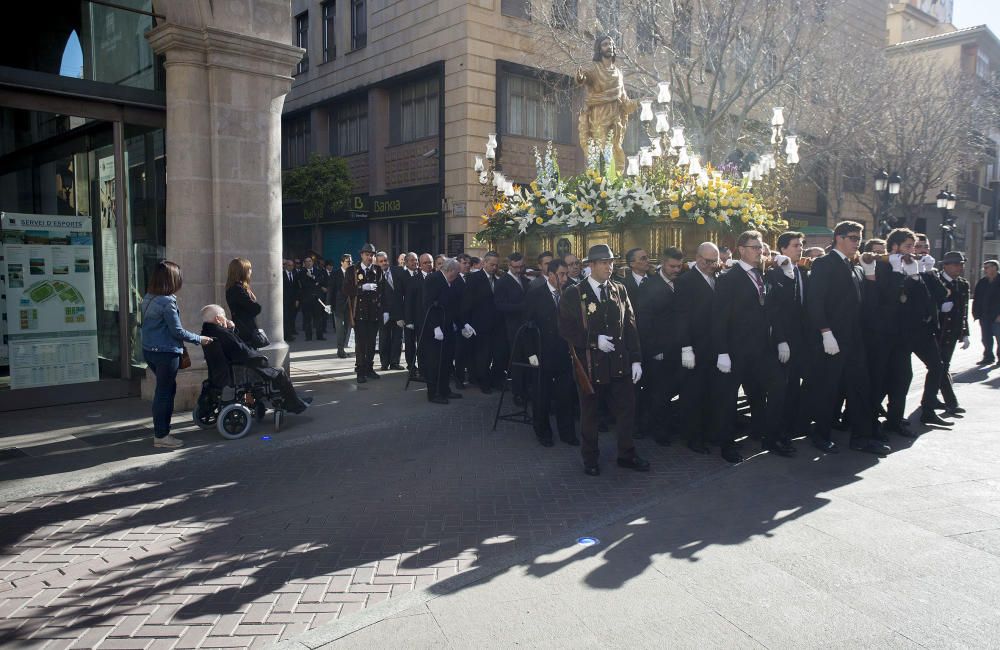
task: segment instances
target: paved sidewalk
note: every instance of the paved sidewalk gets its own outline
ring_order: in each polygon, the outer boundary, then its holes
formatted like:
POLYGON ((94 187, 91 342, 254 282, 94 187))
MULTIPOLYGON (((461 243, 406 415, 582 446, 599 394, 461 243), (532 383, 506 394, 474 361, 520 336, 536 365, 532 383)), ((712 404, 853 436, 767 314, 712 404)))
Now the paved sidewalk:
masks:
MULTIPOLYGON (((512 605, 493 610, 470 602, 478 592, 498 603, 535 597, 546 621, 572 623, 579 638, 587 629, 557 615, 563 604, 550 596, 566 589, 570 609, 577 609, 575 588, 585 586, 594 609, 663 610, 664 596, 632 592, 630 585, 655 581, 648 571, 668 555, 709 560, 723 549, 748 554, 747 543, 773 555, 804 518, 823 514, 832 526, 853 527, 851 511, 842 519, 840 491, 857 485, 898 492, 885 502, 924 505, 912 486, 973 482, 992 495, 992 448, 985 429, 991 414, 987 402, 1000 378, 996 370, 986 384, 962 387, 963 400, 975 395, 976 406, 953 434, 932 433, 884 461, 849 453, 814 461, 808 452, 795 462, 760 455, 736 469, 678 447, 663 449, 642 440, 639 449, 655 463, 647 476, 608 465, 599 480, 583 476, 576 447, 539 448, 529 427, 505 423, 491 432, 497 397, 466 390, 466 399, 446 407, 429 405, 419 385, 404 393, 402 372, 359 386, 350 381, 352 360, 337 360, 331 350, 297 345, 292 360, 296 384, 316 397, 316 406, 277 435, 262 427, 242 441, 229 442, 189 425, 182 435, 190 446, 175 454, 151 448, 146 405, 134 400, 15 414, 5 420, 30 454, 0 464, 0 647, 257 647, 283 640, 317 646, 381 619, 387 621, 343 640, 368 644, 363 634, 388 634, 397 614, 417 614, 405 645, 421 645, 421 627, 432 623, 452 645, 514 644, 505 621, 523 621, 521 634, 539 624, 512 605), (451 601, 480 613, 460 613, 451 623, 480 624, 474 640, 449 627, 446 615, 427 616, 451 601), (579 551, 566 543, 596 530, 602 544, 579 551), (482 575, 491 578, 473 589, 465 586, 482 575), (642 516, 648 523, 626 525, 642 516), (967 446, 953 445, 959 434, 967 446)), ((830 550, 800 534, 806 551, 849 565, 851 548, 834 544, 830 550)), ((749 593, 763 589, 752 571, 730 567, 749 593)), ((858 520, 861 535, 876 536, 871 516, 858 520)), ((773 603, 800 609, 802 604, 777 594, 773 603)), ((613 439, 605 435, 603 458, 613 458, 613 439)), ((957 370, 975 361, 968 353, 955 362, 957 370)), ((971 371, 964 378, 980 380, 986 371, 971 371)), ((562 638, 549 632, 535 643, 562 638)))

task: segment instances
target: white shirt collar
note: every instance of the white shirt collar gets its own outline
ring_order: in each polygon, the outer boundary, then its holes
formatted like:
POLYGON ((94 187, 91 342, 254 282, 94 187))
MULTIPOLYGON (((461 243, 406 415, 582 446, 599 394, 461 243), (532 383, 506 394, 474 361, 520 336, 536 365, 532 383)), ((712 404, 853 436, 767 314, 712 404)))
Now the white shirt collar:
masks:
POLYGON ((637 285, 641 283, 645 276, 639 275, 634 272, 630 271, 637 285))
POLYGON ((740 260, 737 262, 740 267, 749 274, 754 267, 750 264, 742 260, 740 260))
POLYGON ((668 279, 668 278, 663 272, 663 267, 661 266, 658 270, 658 272, 661 277, 669 286, 673 287, 673 280, 668 279))
POLYGON ((847 256, 836 248, 833 248, 832 251, 833 252, 837 253, 842 259, 843 260, 847 260, 847 256))
POLYGON ((695 264, 694 268, 705 280, 709 285, 714 287, 715 278, 705 273, 695 264))
POLYGON ((519 283, 521 282, 521 278, 513 273, 509 270, 508 270, 507 274, 513 278, 513 279, 519 283))
MULTIPOLYGON (((593 277, 588 276, 587 280, 595 294, 600 298, 600 289, 601 283, 597 282, 593 277)), ((610 279, 604 283, 609 285, 610 279)))
POLYGON ((547 280, 546 279, 546 283, 548 287, 550 293, 556 292, 559 290, 551 284, 552 283, 547 280))
POLYGON ((421 270, 420 271, 420 272, 424 278, 425 278, 430 274, 421 270))

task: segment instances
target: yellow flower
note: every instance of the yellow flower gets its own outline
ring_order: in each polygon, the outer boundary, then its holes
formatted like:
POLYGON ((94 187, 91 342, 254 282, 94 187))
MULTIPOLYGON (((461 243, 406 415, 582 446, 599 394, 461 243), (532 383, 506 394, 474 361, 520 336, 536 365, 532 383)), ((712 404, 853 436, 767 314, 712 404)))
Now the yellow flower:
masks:
POLYGON ((501 202, 497 202, 494 207, 494 211, 500 212, 503 208, 503 204, 501 202))
POLYGON ((709 200, 709 206, 711 209, 715 209, 719 206, 718 205, 717 201, 713 200, 709 200))
POLYGON ((604 182, 602 181, 604 181, 603 177, 599 176, 595 176, 594 179, 595 182, 599 184, 604 182))
POLYGON ((543 205, 545 205, 547 203, 547 199, 543 197, 543 198, 540 199, 540 203, 543 205))
POLYGON ((601 223, 603 221, 603 217, 601 215, 597 215, 595 218, 595 222, 597 223, 601 223))
POLYGON ((537 181, 534 180, 530 182, 530 186, 532 189, 537 191, 538 188, 537 181))
POLYGON ((744 213, 741 217, 741 221, 746 224, 749 220, 749 215, 745 214, 744 213))
POLYGON ((678 208, 674 207, 675 208, 672 208, 670 212, 670 218, 675 219, 679 218, 680 214, 680 210, 678 208))
POLYGON ((534 207, 530 207, 528 211, 529 211, 530 214, 534 214, 535 213, 535 209, 534 207))
POLYGON ((689 201, 683 204, 682 207, 685 211, 690 211, 693 207, 693 203, 689 201))
POLYGON ((696 192, 696 194, 698 198, 702 198, 705 196, 705 192, 702 188, 698 188, 696 192))
POLYGON ((546 213, 548 216, 552 216, 554 213, 552 209, 548 209, 546 212, 546 213))
POLYGON ((487 215, 484 214, 480 216, 482 220, 485 224, 488 220, 488 219, 487 215))
POLYGON ((705 223, 705 221, 703 217, 699 216, 697 219, 696 223, 699 225, 704 225, 705 223))
POLYGON ((535 218, 535 223, 541 225, 543 222, 543 218, 539 216, 535 218))
POLYGON ((731 216, 733 212, 732 210, 727 208, 727 209, 724 210, 724 212, 727 216, 731 216))
POLYGON ((730 203, 730 202, 727 198, 723 197, 720 201, 720 205, 724 208, 725 208, 729 207, 730 203))
POLYGON ((606 199, 608 196, 607 192, 606 191, 602 191, 600 192, 600 196, 602 199, 606 199))

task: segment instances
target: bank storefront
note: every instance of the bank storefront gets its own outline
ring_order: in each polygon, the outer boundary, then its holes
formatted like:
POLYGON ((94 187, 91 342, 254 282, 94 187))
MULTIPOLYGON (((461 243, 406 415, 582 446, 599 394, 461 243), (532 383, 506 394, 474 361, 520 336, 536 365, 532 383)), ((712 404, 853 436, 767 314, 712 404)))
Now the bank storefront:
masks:
POLYGON ((438 184, 391 191, 380 195, 356 194, 351 197, 347 208, 331 214, 319 221, 306 220, 299 205, 290 201, 283 206, 284 251, 286 256, 300 258, 312 251, 329 260, 337 260, 342 253, 350 253, 356 259, 362 245, 370 241, 380 250, 388 251, 392 260, 402 252, 437 252, 442 250, 441 237, 442 228, 441 189, 438 184))
POLYGON ((144 36, 157 22, 150 0, 22 2, 5 9, 4 44, 0 48, 0 342, 0 411, 138 394, 138 379, 143 371, 138 308, 150 268, 165 251, 165 120, 162 63, 154 56, 144 36))

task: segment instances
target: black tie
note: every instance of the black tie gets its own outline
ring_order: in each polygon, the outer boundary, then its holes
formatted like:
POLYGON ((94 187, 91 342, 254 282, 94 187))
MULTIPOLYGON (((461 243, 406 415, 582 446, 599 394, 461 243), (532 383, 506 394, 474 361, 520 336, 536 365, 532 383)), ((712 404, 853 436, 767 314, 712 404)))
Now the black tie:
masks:
POLYGON ((847 267, 849 271, 853 286, 855 290, 857 298, 860 303, 861 297, 861 287, 859 286, 858 279, 854 271, 854 266, 850 259, 845 257, 844 260, 847 267))
POLYGON ((558 290, 553 290, 552 293, 556 306, 558 307, 560 298, 560 294, 558 290))
POLYGON ((607 291, 606 284, 601 284, 600 287, 600 301, 603 303, 607 301, 607 291))
POLYGON ((799 270, 796 268, 794 271, 795 275, 794 284, 794 295, 796 302, 803 304, 800 282, 799 270))

